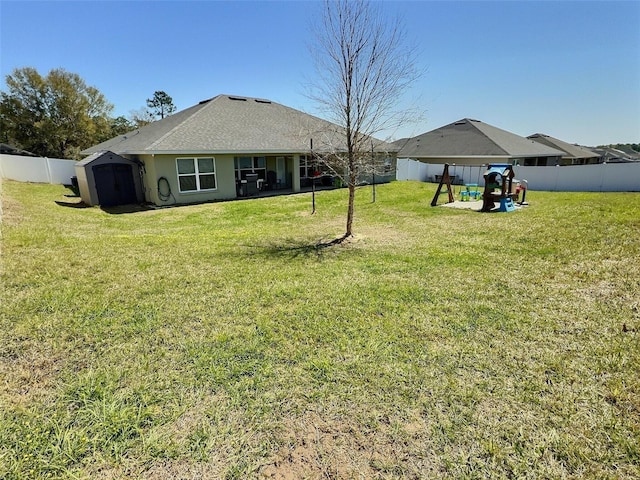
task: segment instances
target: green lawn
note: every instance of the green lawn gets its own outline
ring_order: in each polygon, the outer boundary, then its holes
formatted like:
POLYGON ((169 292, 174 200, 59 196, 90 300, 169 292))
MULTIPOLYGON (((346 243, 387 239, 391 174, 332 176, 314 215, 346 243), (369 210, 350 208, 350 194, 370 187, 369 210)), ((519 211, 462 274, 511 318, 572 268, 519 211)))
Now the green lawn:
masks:
POLYGON ((529 207, 512 213, 488 214, 429 206, 436 185, 398 181, 378 187, 376 204, 368 187, 358 190, 354 240, 328 248, 314 248, 344 233, 346 190, 318 192, 314 216, 308 194, 123 213, 58 205, 55 201, 75 202, 64 187, 3 182, 2 188, 2 288, 0 314, 0 478, 43 478, 270 478, 351 479, 368 478, 640 478, 640 193, 528 193, 529 207))

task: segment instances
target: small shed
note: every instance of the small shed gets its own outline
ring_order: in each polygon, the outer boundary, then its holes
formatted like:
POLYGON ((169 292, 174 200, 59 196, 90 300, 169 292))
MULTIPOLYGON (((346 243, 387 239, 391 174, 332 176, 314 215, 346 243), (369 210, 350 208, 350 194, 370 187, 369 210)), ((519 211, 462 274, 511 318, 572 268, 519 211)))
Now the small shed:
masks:
POLYGON ((75 168, 79 191, 83 202, 89 205, 113 206, 139 203, 143 201, 143 193, 139 162, 125 158, 110 151, 101 151, 94 154, 81 161, 76 163, 75 168))

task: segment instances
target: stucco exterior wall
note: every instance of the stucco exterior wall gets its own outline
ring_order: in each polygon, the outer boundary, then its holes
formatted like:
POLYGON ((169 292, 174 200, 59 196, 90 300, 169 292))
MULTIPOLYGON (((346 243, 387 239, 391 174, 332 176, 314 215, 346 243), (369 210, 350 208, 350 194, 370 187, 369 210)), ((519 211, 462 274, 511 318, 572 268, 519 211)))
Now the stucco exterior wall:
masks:
POLYGON ((147 201, 159 205, 164 205, 194 203, 199 203, 216 200, 223 200, 236 198, 236 188, 234 172, 234 157, 230 155, 206 155, 149 155, 139 157, 145 163, 145 194, 147 201), (176 158, 205 158, 213 157, 215 161, 216 185, 215 189, 197 192, 180 192, 177 170, 176 158), (159 188, 165 197, 161 198, 159 188), (163 181, 159 184, 161 177, 163 181))
MULTIPOLYGON (((235 163, 234 159, 236 155, 230 154, 206 155, 188 155, 164 154, 160 155, 139 155, 134 158, 144 163, 144 192, 145 200, 158 206, 179 204, 198 203, 219 200, 227 200, 237 198, 235 163), (216 189, 197 192, 180 192, 176 162, 176 158, 211 158, 215 158, 216 189)), ((248 156, 264 156, 266 160, 266 170, 278 170, 278 177, 282 172, 283 180, 282 185, 287 189, 294 192, 300 192, 300 155, 288 153, 280 155, 276 154, 263 155, 256 153, 248 156), (283 158, 286 166, 281 173, 277 166, 277 158, 283 158)), ((376 175, 376 184, 394 180, 396 172, 396 158, 393 154, 387 173, 376 175)), ((371 181, 371 176, 362 178, 366 183, 371 181)))
POLYGON ((144 198, 146 202, 148 202, 160 205, 157 201, 157 187, 155 182, 152 186, 149 179, 157 178, 155 174, 155 166, 152 161, 153 155, 135 155, 137 156, 130 156, 140 161, 144 165, 142 174, 144 198))

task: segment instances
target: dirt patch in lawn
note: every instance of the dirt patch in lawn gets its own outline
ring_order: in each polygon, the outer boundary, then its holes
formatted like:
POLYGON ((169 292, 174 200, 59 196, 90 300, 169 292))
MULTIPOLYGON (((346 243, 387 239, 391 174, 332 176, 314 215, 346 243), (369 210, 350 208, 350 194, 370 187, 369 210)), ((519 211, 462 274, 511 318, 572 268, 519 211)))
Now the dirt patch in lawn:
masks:
POLYGON ((287 443, 275 456, 270 463, 261 469, 260 477, 281 480, 292 480, 300 478, 351 478, 359 474, 369 478, 372 473, 368 464, 368 459, 363 446, 358 444, 358 436, 348 424, 329 423, 316 414, 312 414, 305 418, 287 421, 285 425, 285 436, 287 443))
MULTIPOLYGON (((350 419, 323 419, 318 413, 311 413, 302 418, 285 422, 284 438, 288 441, 267 464, 260 469, 259 477, 263 479, 290 480, 302 478, 318 479, 335 478, 375 478, 386 475, 403 476, 410 478, 416 477, 419 472, 430 468, 426 465, 412 465, 406 458, 411 455, 391 439, 390 425, 378 425, 377 429, 369 431, 363 430, 361 425, 350 419)), ((406 446, 424 434, 424 426, 421 422, 418 427, 413 423, 405 423, 402 428, 407 437, 406 446)))

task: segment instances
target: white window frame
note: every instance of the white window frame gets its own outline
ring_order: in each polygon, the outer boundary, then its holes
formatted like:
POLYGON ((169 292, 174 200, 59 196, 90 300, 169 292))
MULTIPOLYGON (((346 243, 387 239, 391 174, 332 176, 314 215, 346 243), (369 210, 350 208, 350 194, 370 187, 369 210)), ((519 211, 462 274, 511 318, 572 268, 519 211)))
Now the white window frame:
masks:
POLYGON ((214 156, 208 156, 204 157, 176 157, 176 172, 178 181, 178 185, 180 193, 186 193, 184 194, 193 193, 215 191, 218 189, 216 161, 214 156), (182 190, 180 183, 180 177, 195 176, 196 184, 196 190, 182 190), (193 173, 180 174, 178 164, 179 160, 189 160, 193 161, 194 169, 193 173), (213 163, 213 172, 199 172, 198 159, 211 159, 213 163), (212 175, 214 179, 215 188, 201 188, 200 183, 200 175, 212 175))

